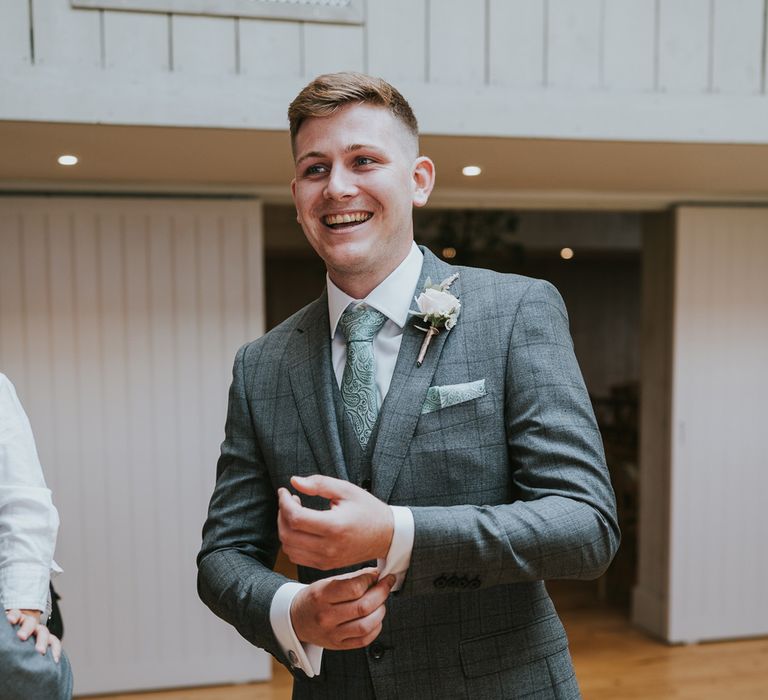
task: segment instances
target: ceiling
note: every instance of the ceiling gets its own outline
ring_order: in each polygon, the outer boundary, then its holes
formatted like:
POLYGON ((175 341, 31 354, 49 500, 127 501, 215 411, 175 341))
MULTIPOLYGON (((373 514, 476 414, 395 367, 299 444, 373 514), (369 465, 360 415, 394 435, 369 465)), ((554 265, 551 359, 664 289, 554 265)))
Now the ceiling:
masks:
MULTIPOLYGON (((662 209, 676 202, 749 202, 768 204, 768 145, 697 144, 423 136, 421 150, 435 160, 438 175, 437 188, 432 201, 440 206, 511 206, 515 207, 637 210, 662 209), (461 168, 467 164, 481 165, 484 173, 472 179, 461 175, 461 168)), ((286 201, 292 170, 287 132, 22 122, 0 122, 0 191, 109 191, 232 194, 258 194, 268 201, 286 201), (74 153, 82 161, 75 167, 60 167, 55 160, 62 153, 74 153)))

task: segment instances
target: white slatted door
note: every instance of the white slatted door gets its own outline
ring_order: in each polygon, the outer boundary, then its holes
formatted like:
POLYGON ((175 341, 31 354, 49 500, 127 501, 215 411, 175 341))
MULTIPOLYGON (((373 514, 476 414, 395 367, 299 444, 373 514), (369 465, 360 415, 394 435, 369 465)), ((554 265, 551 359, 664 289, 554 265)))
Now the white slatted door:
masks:
POLYGON ((768 211, 764 208, 707 208, 681 207, 677 213, 672 401, 672 451, 668 637, 670 641, 699 641, 768 634, 768 606, 765 601, 765 584, 768 574, 765 537, 768 532, 768 511, 764 505, 768 486, 765 397, 768 393, 768 283, 764 268, 768 258, 768 211))
POLYGON ((56 556, 66 572, 58 580, 66 628, 65 646, 73 661, 77 694, 243 681, 269 677, 269 658, 208 611, 197 598, 195 560, 221 442, 232 359, 240 344, 264 332, 261 210, 259 203, 236 201, 106 199, 0 198, 0 368, 13 379, 32 421, 45 473, 62 521, 56 556))

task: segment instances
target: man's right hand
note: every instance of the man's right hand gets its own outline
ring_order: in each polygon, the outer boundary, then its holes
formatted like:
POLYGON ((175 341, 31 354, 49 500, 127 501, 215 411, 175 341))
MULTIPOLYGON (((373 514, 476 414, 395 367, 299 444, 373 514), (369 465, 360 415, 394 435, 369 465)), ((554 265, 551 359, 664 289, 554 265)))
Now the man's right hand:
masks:
POLYGON ((298 640, 328 649, 342 650, 366 647, 380 634, 386 610, 385 603, 396 578, 390 575, 377 582, 378 573, 376 569, 368 568, 315 582, 298 592, 291 603, 291 621, 298 640))
POLYGON ((50 633, 47 627, 40 623, 41 612, 36 610, 9 609, 5 611, 7 620, 12 625, 19 627, 17 634, 20 640, 25 641, 31 636, 35 636, 35 648, 42 655, 46 654, 48 647, 50 647, 55 663, 59 662, 61 654, 61 642, 57 637, 50 633))

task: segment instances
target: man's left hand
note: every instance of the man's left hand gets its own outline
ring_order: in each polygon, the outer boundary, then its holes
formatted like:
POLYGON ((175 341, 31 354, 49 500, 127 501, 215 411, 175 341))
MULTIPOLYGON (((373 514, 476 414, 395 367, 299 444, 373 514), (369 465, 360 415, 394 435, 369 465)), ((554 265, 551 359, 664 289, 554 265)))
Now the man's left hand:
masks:
POLYGON ((293 563, 321 570, 339 568, 386 557, 389 551, 394 529, 394 519, 389 506, 358 486, 345 481, 321 475, 313 475, 308 477, 292 477, 291 483, 297 491, 306 495, 323 497, 330 501, 330 509, 321 511, 303 507, 298 497, 284 488, 278 490, 279 505, 278 528, 283 550, 293 563))

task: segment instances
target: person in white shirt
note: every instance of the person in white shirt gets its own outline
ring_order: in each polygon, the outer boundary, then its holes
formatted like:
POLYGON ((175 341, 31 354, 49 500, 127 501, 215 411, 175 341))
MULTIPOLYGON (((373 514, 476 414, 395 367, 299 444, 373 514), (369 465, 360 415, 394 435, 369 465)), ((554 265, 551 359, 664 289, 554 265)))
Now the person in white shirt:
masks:
POLYGON ((53 556, 60 519, 44 480, 30 424, 11 381, 0 372, 0 600, 7 622, 0 622, 0 666, 3 676, 1 696, 5 700, 24 700, 35 698, 55 700, 71 698, 73 681, 69 661, 62 651, 60 641, 44 626, 50 610, 49 585, 51 572, 55 565, 53 556))

